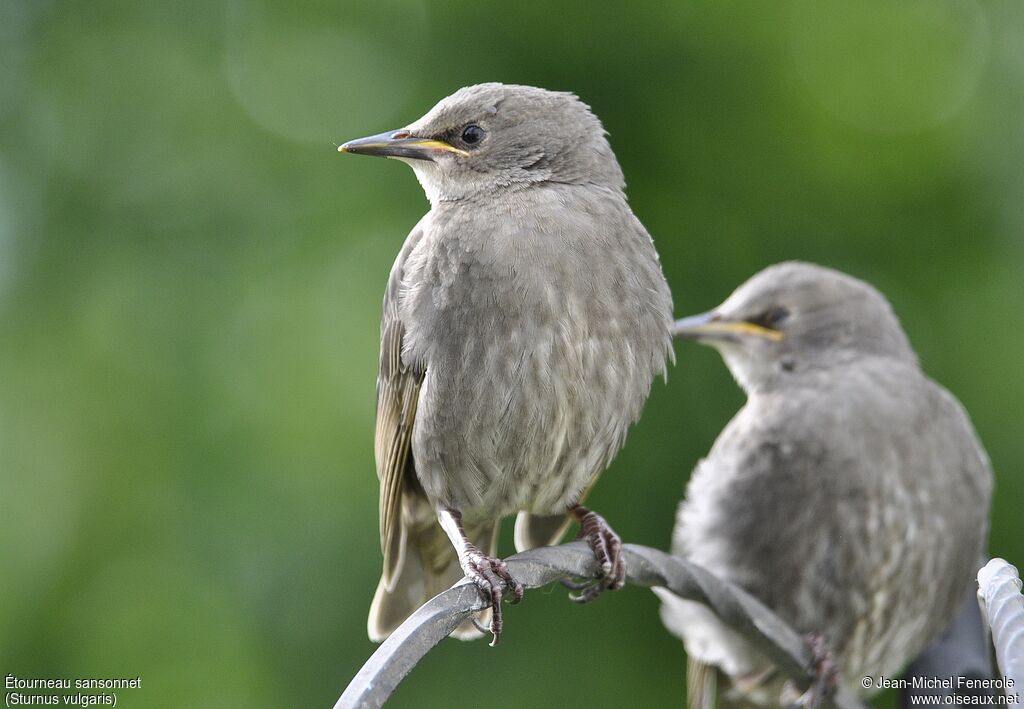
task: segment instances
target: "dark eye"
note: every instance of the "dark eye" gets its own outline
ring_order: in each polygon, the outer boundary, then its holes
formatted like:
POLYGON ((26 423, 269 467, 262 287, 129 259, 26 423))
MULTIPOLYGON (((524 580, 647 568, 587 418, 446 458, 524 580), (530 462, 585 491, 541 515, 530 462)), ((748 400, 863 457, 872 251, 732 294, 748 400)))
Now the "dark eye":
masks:
POLYGON ((468 145, 474 145, 479 143, 485 135, 485 132, 482 128, 475 124, 469 124, 463 128, 461 135, 461 140, 468 145))
POLYGON ((778 327, 789 315, 789 311, 785 307, 779 306, 774 306, 747 321, 752 324, 771 329, 778 329, 778 327))

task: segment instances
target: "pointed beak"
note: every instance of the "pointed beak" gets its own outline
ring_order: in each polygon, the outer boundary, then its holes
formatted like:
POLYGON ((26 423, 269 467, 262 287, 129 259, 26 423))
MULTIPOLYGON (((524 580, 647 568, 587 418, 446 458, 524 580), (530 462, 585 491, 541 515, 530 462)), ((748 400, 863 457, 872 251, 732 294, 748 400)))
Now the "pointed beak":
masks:
POLYGON ((705 313, 684 318, 676 321, 673 330, 673 335, 699 341, 737 341, 743 337, 759 337, 775 341, 780 341, 784 339, 784 335, 781 331, 744 321, 727 320, 715 311, 710 311, 705 313))
POLYGON ((347 142, 338 148, 339 152, 398 158, 433 161, 437 155, 443 152, 454 153, 463 157, 468 157, 469 153, 440 140, 416 137, 406 130, 396 130, 347 142))

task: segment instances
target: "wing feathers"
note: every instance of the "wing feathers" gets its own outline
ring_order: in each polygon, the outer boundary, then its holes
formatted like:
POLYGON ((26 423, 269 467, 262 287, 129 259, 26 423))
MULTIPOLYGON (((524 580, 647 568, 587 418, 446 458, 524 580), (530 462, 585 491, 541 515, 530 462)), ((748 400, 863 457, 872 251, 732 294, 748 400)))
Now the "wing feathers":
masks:
POLYGON ((381 345, 377 386, 377 409, 375 443, 375 455, 380 488, 380 502, 379 506, 381 546, 384 557, 382 582, 388 591, 393 590, 405 553, 406 530, 402 521, 402 502, 405 474, 408 466, 414 465, 410 451, 412 434, 424 369, 409 366, 401 360, 404 330, 399 311, 399 301, 405 261, 422 236, 422 230, 417 227, 409 236, 392 269, 384 298, 381 328, 381 345))

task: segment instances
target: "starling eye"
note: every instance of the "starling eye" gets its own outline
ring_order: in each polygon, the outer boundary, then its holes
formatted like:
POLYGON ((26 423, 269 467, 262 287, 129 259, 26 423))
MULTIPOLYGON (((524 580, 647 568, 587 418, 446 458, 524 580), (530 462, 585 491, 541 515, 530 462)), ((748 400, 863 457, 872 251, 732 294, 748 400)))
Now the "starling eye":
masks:
POLYGON ((480 142, 483 138, 485 134, 484 130, 475 124, 469 124, 463 128, 461 135, 461 140, 468 145, 474 145, 480 142))
POLYGON ((752 324, 771 329, 778 329, 778 327, 789 315, 789 311, 785 307, 779 306, 774 306, 747 321, 752 324))

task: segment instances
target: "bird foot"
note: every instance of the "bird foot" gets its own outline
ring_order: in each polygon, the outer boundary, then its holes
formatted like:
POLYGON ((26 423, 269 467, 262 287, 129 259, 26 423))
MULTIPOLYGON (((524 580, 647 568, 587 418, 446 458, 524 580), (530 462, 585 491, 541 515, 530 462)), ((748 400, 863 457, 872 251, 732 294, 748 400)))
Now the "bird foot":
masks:
POLYGON ((569 595, 571 601, 579 603, 593 602, 604 590, 619 590, 625 585, 625 568, 621 551, 621 539, 600 515, 584 507, 577 505, 569 511, 580 524, 580 532, 577 538, 585 540, 591 548, 600 566, 599 577, 584 584, 562 581, 568 587, 582 592, 569 595))
POLYGON ((839 684, 839 671, 833 655, 824 637, 818 634, 805 634, 803 639, 811 654, 810 670, 813 675, 813 679, 809 688, 795 699, 792 705, 806 709, 821 709, 827 698, 833 695, 839 684))
MULTIPOLYGON (((522 584, 512 577, 504 561, 487 556, 474 546, 468 543, 460 555, 460 564, 465 574, 490 600, 492 613, 488 630, 492 635, 491 647, 496 646, 500 639, 503 626, 502 608, 501 604, 506 590, 511 594, 510 602, 514 604, 522 600, 524 593, 522 584)), ((474 623, 481 631, 485 630, 474 618, 474 623)))

